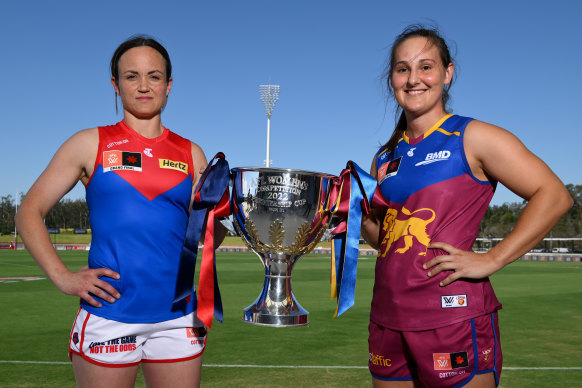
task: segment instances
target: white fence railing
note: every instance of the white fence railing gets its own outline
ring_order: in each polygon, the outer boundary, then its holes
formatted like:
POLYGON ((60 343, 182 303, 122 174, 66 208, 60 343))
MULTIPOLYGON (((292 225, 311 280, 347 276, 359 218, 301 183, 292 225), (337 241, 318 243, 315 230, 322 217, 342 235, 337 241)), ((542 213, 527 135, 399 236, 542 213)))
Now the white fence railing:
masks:
MULTIPOLYGON (((529 261, 554 262, 582 262, 582 253, 571 253, 529 252, 520 258, 520 260, 529 261)), ((90 250, 90 244, 65 243, 58 243, 53 244, 56 250, 90 250)), ((217 250, 217 252, 241 252, 245 253, 250 251, 248 247, 243 245, 222 245, 217 250)), ((329 247, 318 246, 310 254, 316 254, 331 255, 331 248, 329 247)), ((377 250, 370 248, 360 248, 359 251, 361 256, 377 256, 377 250)), ((0 243, 0 249, 13 249, 13 243, 0 243)), ((26 248, 23 243, 19 242, 17 245, 17 250, 22 250, 26 248)))

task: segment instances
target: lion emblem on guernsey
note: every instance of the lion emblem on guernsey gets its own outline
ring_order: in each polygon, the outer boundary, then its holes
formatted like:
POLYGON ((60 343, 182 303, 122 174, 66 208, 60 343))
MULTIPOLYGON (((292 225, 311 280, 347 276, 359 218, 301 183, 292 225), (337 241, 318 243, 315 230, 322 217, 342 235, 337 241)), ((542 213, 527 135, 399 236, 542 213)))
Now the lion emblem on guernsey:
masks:
POLYGON ((381 245, 381 256, 385 256, 392 245, 401 239, 404 241, 404 246, 396 250, 396 253, 403 253, 409 250, 412 246, 415 238, 421 244, 425 246, 425 251, 419 254, 425 257, 426 253, 426 248, 430 242, 430 238, 427 233, 427 227, 435 218, 435 211, 429 208, 423 208, 411 211, 402 206, 400 218, 404 215, 405 219, 397 219, 398 211, 395 209, 388 209, 383 222, 382 230, 384 236, 381 245))

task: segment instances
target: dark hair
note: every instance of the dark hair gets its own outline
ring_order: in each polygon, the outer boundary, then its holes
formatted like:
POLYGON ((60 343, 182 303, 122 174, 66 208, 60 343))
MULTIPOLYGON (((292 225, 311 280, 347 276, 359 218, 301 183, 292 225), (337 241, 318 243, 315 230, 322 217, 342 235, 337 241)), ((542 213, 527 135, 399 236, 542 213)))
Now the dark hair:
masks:
MULTIPOLYGON (((131 48, 146 46, 154 49, 161 54, 164 60, 166 68, 166 83, 171 79, 172 65, 167 50, 158 42, 153 38, 146 35, 137 35, 130 38, 118 46, 113 55, 110 62, 110 66, 111 76, 118 82, 119 72, 118 66, 121 56, 131 48)), ((117 94, 115 91, 115 101, 116 113, 118 113, 117 98, 117 94)))
MULTIPOLYGON (((394 93, 390 83, 391 76, 395 65, 395 53, 399 46, 406 40, 413 37, 422 37, 427 39, 430 45, 437 48, 441 61, 445 69, 453 62, 448 45, 436 27, 427 27, 416 24, 406 27, 402 33, 397 36, 392 45, 390 53, 390 57, 382 77, 386 80, 386 84, 389 96, 394 98, 394 93)), ((401 107, 397 106, 396 113, 398 120, 395 129, 387 143, 382 146, 388 148, 389 154, 393 154, 399 140, 407 127, 407 122, 406 117, 401 107)), ((454 73, 451 82, 443 88, 442 98, 443 105, 446 111, 449 100, 449 91, 453 83, 454 73)))
POLYGON ((153 48, 161 54, 164 59, 166 67, 166 82, 169 82, 171 77, 172 67, 168 52, 166 50, 161 44, 154 39, 146 35, 137 35, 130 38, 121 44, 119 46, 115 51, 111 59, 110 66, 112 78, 113 76, 118 81, 118 64, 121 57, 125 52, 132 48, 145 46, 153 48))

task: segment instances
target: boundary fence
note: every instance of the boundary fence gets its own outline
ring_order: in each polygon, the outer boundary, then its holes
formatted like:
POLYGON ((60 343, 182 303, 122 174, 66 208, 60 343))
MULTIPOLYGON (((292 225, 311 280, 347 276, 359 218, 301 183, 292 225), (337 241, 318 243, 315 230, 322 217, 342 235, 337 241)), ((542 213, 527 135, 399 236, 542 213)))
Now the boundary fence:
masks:
MULTIPOLYGON (((582 253, 569 253, 533 252, 529 252, 520 258, 520 260, 527 261, 556 262, 582 262, 582 253)), ((71 243, 54 243, 55 250, 89 250, 91 244, 71 243)), ((241 245, 221 245, 216 252, 237 252, 246 253, 251 251, 247 246, 241 245)), ((317 246, 311 254, 331 255, 331 248, 327 247, 317 246)), ((377 250, 370 248, 360 248, 358 253, 362 256, 377 256, 377 250)), ((8 243, 0 243, 0 249, 14 249, 14 244, 10 242, 8 243)), ((25 250, 24 242, 19 242, 16 247, 17 250, 25 250)))

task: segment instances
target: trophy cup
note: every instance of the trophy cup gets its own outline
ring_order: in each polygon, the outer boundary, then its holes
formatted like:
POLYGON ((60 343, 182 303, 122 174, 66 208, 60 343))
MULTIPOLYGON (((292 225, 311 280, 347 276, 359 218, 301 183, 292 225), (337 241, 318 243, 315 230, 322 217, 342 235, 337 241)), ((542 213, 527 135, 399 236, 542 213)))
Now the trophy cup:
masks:
POLYGON ((296 170, 268 168, 241 168, 232 168, 232 200, 234 225, 244 242, 260 258, 265 270, 265 276, 263 288, 257 300, 244 310, 243 321, 252 324, 264 326, 283 327, 303 326, 308 324, 308 311, 302 308, 293 295, 291 283, 291 274, 293 267, 300 257, 312 251, 327 229, 331 218, 325 207, 332 181, 333 176, 319 173, 296 170))

